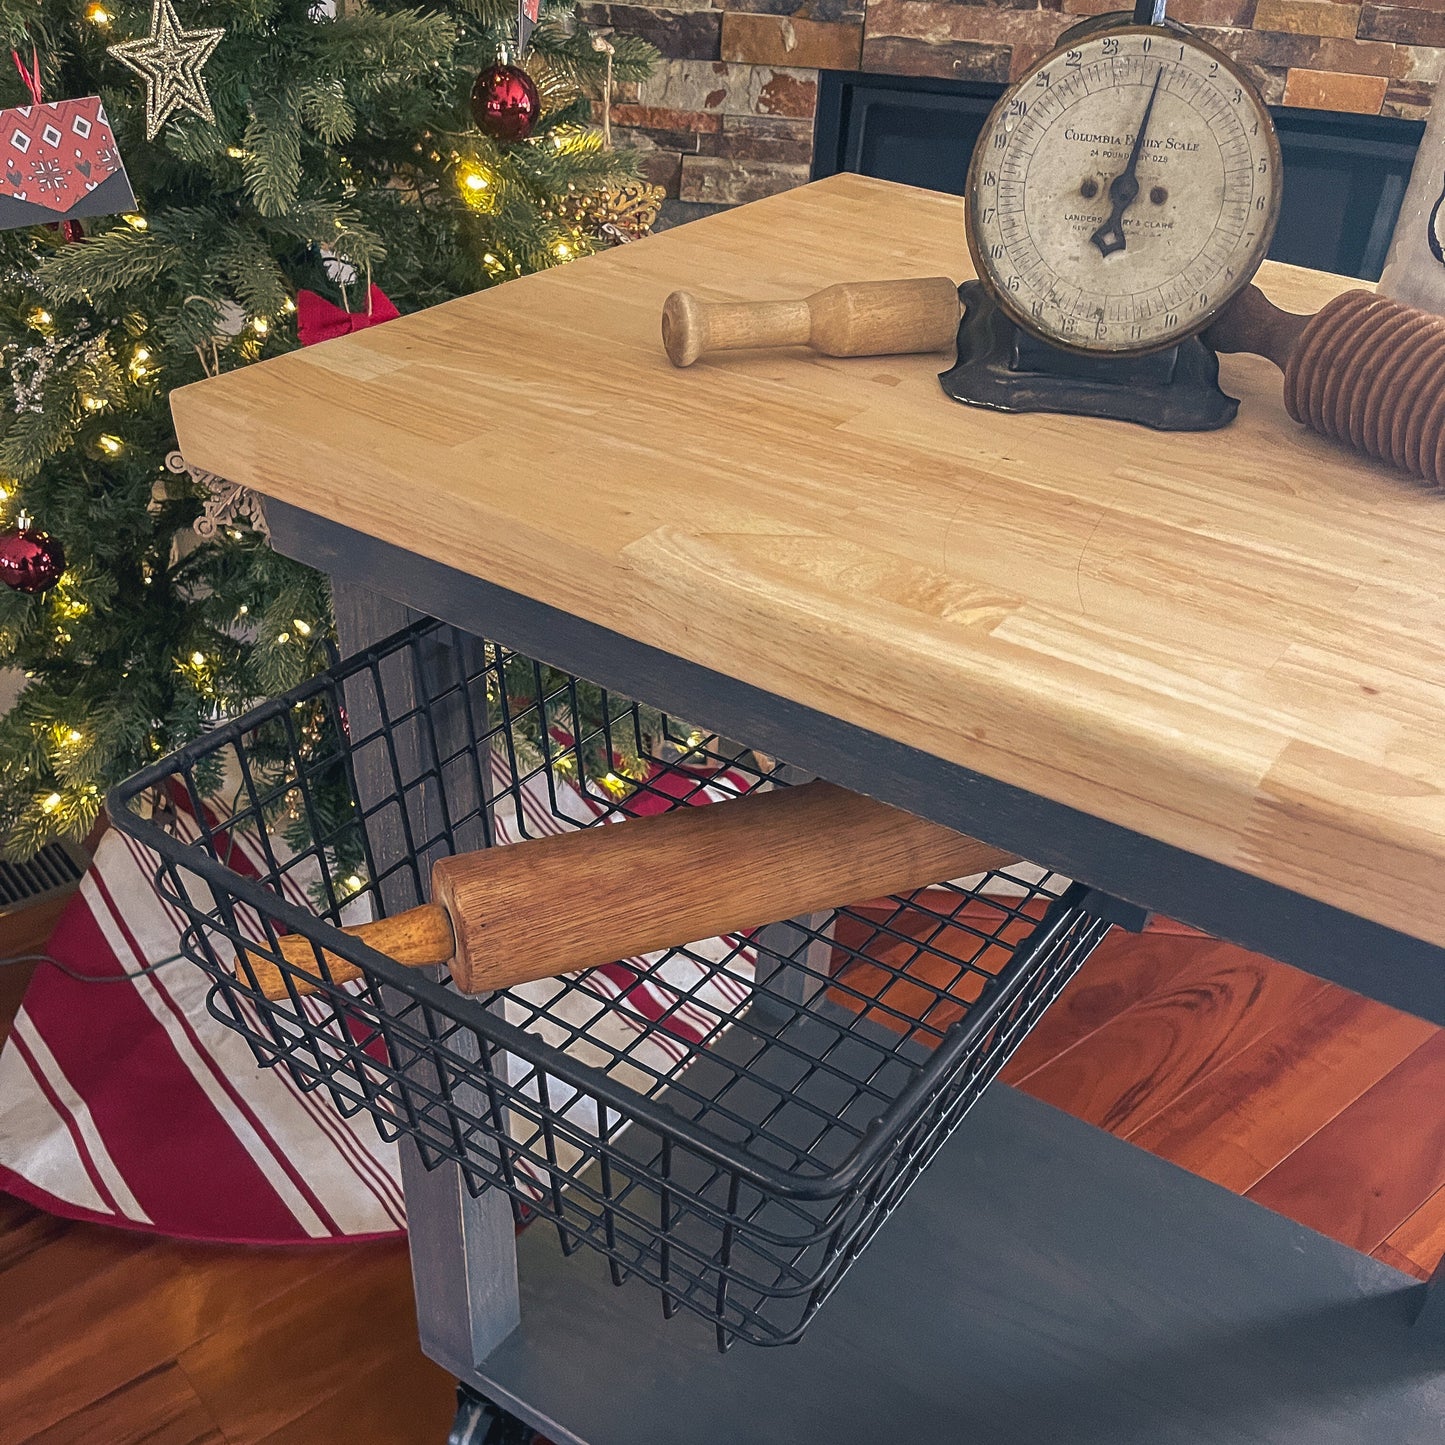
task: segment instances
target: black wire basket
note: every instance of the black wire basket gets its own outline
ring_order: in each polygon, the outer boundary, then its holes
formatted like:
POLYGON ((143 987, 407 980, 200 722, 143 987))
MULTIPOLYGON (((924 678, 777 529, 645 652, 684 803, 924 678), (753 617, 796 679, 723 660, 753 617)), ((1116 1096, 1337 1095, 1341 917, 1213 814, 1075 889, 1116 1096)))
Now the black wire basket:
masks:
POLYGON ((343 1113, 368 1110, 384 1137, 410 1136, 427 1167, 455 1164, 471 1190, 505 1189, 520 1221, 551 1220, 567 1253, 584 1244, 606 1255, 616 1284, 636 1275, 659 1290, 666 1315, 689 1309, 714 1323, 719 1344, 793 1342, 962 1117, 1108 929, 1080 887, 1027 864, 900 898, 877 900, 495 994, 462 996, 442 970, 405 969, 339 928, 425 901, 432 862, 443 855, 789 782, 786 766, 490 644, 429 622, 409 629, 143 771, 110 795, 111 817, 158 855, 158 889, 185 913, 184 953, 211 976, 210 1011, 247 1039, 260 1065, 285 1067, 303 1089, 324 1089, 343 1113), (276 941, 285 932, 303 934, 314 946, 313 992, 303 994, 276 941), (256 985, 256 959, 282 966, 290 996, 269 1002, 256 985), (322 948, 359 967, 360 980, 332 982, 322 948))

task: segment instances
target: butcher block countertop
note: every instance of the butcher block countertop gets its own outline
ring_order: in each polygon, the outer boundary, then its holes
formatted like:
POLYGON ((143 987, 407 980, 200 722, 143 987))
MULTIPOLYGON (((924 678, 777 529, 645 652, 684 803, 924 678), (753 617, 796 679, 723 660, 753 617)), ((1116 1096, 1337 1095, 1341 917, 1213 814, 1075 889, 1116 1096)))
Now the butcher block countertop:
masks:
MULTIPOLYGON (((1223 357, 1222 384, 1243 402, 1237 422, 1220 433, 1163 435, 1120 423, 982 412, 948 401, 935 378, 946 356, 832 360, 802 352, 730 353, 674 371, 658 341, 662 299, 681 286, 713 299, 790 298, 840 280, 971 273, 958 198, 842 175, 354 335, 178 390, 171 400, 187 462, 395 545, 884 736, 1440 945, 1445 935, 1445 493, 1345 451, 1288 420, 1278 370, 1258 357, 1223 357)), ((1258 282, 1278 305, 1310 312, 1353 281, 1267 263, 1258 282)))

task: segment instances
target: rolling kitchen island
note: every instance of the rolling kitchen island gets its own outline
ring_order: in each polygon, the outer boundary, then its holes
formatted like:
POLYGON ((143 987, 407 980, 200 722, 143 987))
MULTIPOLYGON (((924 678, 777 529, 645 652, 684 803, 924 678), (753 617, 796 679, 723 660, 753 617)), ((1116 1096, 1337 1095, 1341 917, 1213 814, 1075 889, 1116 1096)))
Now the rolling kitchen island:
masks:
MULTIPOLYGON (((737 353, 673 371, 657 338, 663 297, 682 286, 716 299, 800 296, 839 280, 968 273, 958 199, 841 175, 362 333, 179 390, 172 401, 187 462, 262 492, 276 547, 333 575, 344 649, 362 649, 419 615, 438 618, 1011 851, 1142 909, 1159 911, 1445 1024, 1445 496, 1300 429, 1283 412, 1278 372, 1257 357, 1226 357, 1221 381, 1244 402, 1234 426, 1214 434, 1160 434, 1123 424, 966 410, 940 391, 941 355, 829 360, 801 352, 737 353)), ((452 1164, 429 1170, 402 1144, 423 1348, 446 1368, 565 1445, 715 1445, 808 1439, 854 1445, 904 1438, 999 1445, 1396 1444, 1445 1440, 1445 1351, 1433 1289, 998 1085, 964 1122, 796 1346, 716 1352, 711 1332, 685 1312, 668 1322, 645 1287, 613 1288, 600 1255, 561 1256, 555 1232, 513 1230, 504 1194, 469 1195, 452 1164)), ((1278 305, 1312 311, 1349 282, 1267 264, 1258 281, 1278 305)))

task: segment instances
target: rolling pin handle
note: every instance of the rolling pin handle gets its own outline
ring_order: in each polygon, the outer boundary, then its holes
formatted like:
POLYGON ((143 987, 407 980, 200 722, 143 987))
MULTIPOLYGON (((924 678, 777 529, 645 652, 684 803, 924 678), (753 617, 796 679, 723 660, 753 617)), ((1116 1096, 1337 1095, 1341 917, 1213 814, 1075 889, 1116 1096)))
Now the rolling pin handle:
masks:
POLYGON ((1260 354, 1275 363, 1282 371, 1286 369, 1300 336, 1313 317, 1284 311, 1273 304, 1256 285, 1250 284, 1244 288, 1203 333, 1203 339, 1217 352, 1228 353, 1242 352, 1260 354))
MULTIPOLYGON (((445 909, 434 904, 426 904, 383 919, 341 931, 362 938, 371 947, 406 966, 419 967, 451 963, 457 946, 450 918, 445 909)), ((268 1000, 280 1000, 289 997, 288 983, 302 996, 315 992, 315 987, 304 975, 320 979, 319 953, 333 983, 343 983, 362 977, 362 970, 338 955, 321 950, 304 934, 288 934, 278 938, 277 951, 299 973, 286 973, 273 961, 253 955, 238 955, 235 974, 243 982, 247 982, 247 966, 254 972, 259 989, 268 1000)))
POLYGON ((705 353, 721 350, 799 346, 808 344, 813 324, 808 301, 708 303, 683 290, 671 294, 664 305, 662 323, 663 345, 674 366, 687 367, 705 353))
POLYGON ((664 348, 674 367, 684 368, 693 364, 702 355, 706 333, 703 305, 697 297, 686 291, 676 291, 669 295, 664 304, 661 323, 664 348))

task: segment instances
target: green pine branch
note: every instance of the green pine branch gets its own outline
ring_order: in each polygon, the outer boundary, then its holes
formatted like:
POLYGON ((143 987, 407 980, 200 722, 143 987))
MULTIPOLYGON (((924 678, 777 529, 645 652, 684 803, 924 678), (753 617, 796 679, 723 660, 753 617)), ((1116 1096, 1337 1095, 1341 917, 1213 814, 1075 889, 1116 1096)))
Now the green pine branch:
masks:
MULTIPOLYGON (((138 200, 132 214, 87 220, 83 245, 41 227, 0 233, 0 529, 24 515, 64 544, 67 566, 59 583, 34 596, 0 589, 0 664, 28 673, 18 705, 0 720, 0 837, 13 855, 92 825, 106 787, 193 737, 327 666, 332 626, 326 579, 279 556, 244 524, 200 543, 192 530, 206 500, 204 489, 166 465, 176 446, 167 402, 171 388, 296 347, 294 296, 305 287, 342 302, 335 265, 349 262, 359 285, 368 273, 406 311, 585 254, 604 243, 567 206, 636 176, 635 159, 604 147, 588 120, 608 65, 568 3, 547 4, 525 61, 539 79, 546 105, 534 138, 504 145, 475 130, 467 102, 477 73, 515 50, 515 0, 444 0, 424 8, 391 0, 346 1, 338 18, 313 18, 309 0, 176 0, 183 25, 223 25, 227 34, 202 72, 215 122, 180 112, 151 140, 144 135, 144 82, 108 55, 107 46, 147 31, 149 0, 0 0, 0 47, 38 52, 47 97, 102 96, 138 200)), ((550 673, 539 683, 586 739, 586 768, 640 768, 638 739, 606 747, 598 698, 550 673)), ((352 869, 361 858, 342 768, 318 765, 315 805, 329 858, 352 869)), ((258 773, 277 783, 267 814, 283 832, 301 827, 283 782, 296 765, 289 733, 274 728, 253 740, 258 773)), ((312 703, 296 723, 309 757, 338 757, 336 720, 312 703)), ((613 82, 641 79, 656 58, 649 46, 613 35, 613 82)), ((15 72, 0 73, 0 105, 22 104, 27 96, 15 72)), ((217 760, 198 779, 205 790, 226 784, 217 760)))
POLYGON ((142 234, 126 228, 114 228, 90 238, 85 245, 69 245, 43 260, 38 274, 39 290, 48 301, 61 303, 101 299, 130 288, 145 286, 164 274, 171 259, 171 248, 160 235, 142 234))

